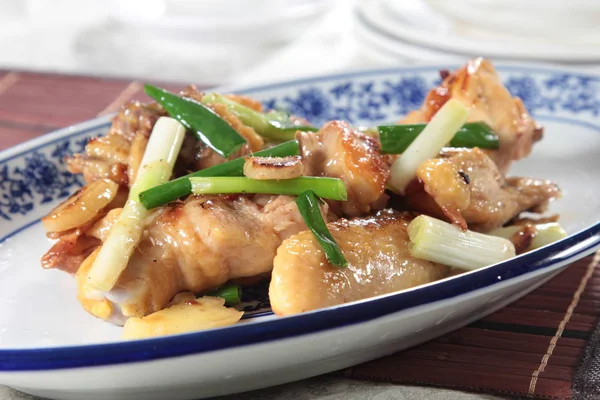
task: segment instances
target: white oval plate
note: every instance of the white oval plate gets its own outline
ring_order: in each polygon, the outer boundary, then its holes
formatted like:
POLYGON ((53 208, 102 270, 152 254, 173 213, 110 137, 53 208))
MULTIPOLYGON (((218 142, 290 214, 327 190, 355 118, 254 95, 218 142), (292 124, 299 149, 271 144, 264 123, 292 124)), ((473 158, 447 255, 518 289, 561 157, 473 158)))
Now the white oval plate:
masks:
MULTIPOLYGON (((558 70, 507 66, 498 68, 508 88, 522 99, 546 129, 544 140, 536 145, 533 156, 515 165, 512 173, 551 179, 561 184, 565 197, 552 205, 550 212, 559 212, 570 237, 546 247, 493 266, 406 291, 285 318, 266 315, 247 319, 236 326, 189 334, 129 342, 120 341, 120 329, 86 315, 75 299, 75 285, 70 276, 59 271, 44 271, 38 260, 50 245, 38 219, 83 182, 67 173, 62 160, 66 153, 81 150, 87 137, 105 133, 110 124, 107 118, 92 120, 48 135, 0 153, 0 383, 40 396, 61 399, 165 399, 191 399, 245 391, 317 375, 376 358, 421 343, 467 324, 502 307, 542 284, 570 263, 600 248, 600 177, 596 172, 600 150, 600 78, 558 70)), ((270 107, 283 107, 318 124, 337 117, 362 125, 390 121, 419 106, 426 92, 439 81, 437 66, 379 70, 315 78, 234 91, 256 97, 270 107)))

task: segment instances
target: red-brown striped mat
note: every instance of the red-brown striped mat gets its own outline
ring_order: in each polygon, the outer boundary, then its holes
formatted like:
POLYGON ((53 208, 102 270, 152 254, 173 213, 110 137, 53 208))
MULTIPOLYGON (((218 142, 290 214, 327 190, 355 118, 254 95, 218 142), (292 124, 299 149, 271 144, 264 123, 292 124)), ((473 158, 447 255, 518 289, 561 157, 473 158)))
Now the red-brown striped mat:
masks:
MULTIPOLYGON (((591 256, 577 262, 547 284, 509 306, 467 327, 412 349, 342 371, 345 376, 364 379, 455 388, 481 392, 549 399, 573 399, 573 380, 600 313, 600 270, 596 268, 600 258, 599 252, 596 257, 591 256)), ((141 83, 121 80, 16 72, 0 71, 0 150, 61 127, 115 111, 126 100, 143 97, 141 83)), ((168 89, 177 90, 184 85, 165 85, 168 89)))
MULTIPOLYGON (((143 93, 142 82, 121 80, 20 72, 0 71, 0 150, 10 147, 56 129, 99 116, 117 111, 124 102, 131 99, 147 99, 143 93)), ((179 90, 185 85, 178 85, 159 83, 161 87, 173 90, 179 90)))
POLYGON ((600 269, 596 268, 600 260, 600 252, 574 263, 552 280, 523 298, 493 314, 464 328, 414 348, 343 371, 346 376, 365 379, 431 385, 508 395, 549 399, 571 399, 573 378, 587 343, 600 315, 600 269))

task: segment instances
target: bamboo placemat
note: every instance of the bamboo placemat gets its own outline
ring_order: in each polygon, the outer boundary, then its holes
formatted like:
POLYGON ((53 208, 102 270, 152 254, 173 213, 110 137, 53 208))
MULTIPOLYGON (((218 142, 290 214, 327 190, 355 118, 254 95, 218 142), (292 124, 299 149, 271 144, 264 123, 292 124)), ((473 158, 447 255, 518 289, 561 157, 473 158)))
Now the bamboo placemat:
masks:
MULTIPOLYGON (((141 82, 90 77, 68 76, 63 75, 0 71, 0 150, 4 149, 54 130, 99 116, 117 111, 124 102, 131 99, 146 99, 141 82)), ((158 82, 152 82, 170 90, 180 90, 185 85, 176 85, 158 82)))
MULTIPOLYGON (((600 260, 600 253, 574 263, 551 281, 509 306, 469 326, 417 347, 339 372, 347 377, 383 381, 444 387, 514 396, 549 399, 583 399, 600 397, 582 397, 581 386, 590 379, 586 370, 578 370, 579 365, 591 366, 596 348, 586 348, 600 315, 600 270, 596 267, 600 260), (581 381, 573 384, 576 372, 581 381)), ((121 104, 130 99, 144 97, 141 83, 122 80, 20 72, 0 71, 0 149, 7 148, 59 128, 118 110, 121 104)), ((171 90, 179 90, 184 85, 160 84, 171 90)))
POLYGON ((459 330, 414 348, 343 371, 346 376, 365 379, 429 385, 507 395, 546 399, 573 399, 573 379, 591 334, 596 328, 596 322, 600 314, 600 269, 596 268, 600 260, 600 252, 574 263, 552 280, 523 298, 487 317, 459 330))

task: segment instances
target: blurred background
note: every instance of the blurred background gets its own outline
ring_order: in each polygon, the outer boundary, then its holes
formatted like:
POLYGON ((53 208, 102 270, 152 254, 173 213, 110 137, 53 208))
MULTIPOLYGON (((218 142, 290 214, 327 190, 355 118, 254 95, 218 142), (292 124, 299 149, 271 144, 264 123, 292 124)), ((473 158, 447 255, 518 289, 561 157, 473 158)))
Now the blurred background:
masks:
POLYGON ((208 84, 254 83, 348 70, 420 63, 451 62, 463 63, 466 58, 476 55, 488 56, 497 61, 566 64, 576 68, 600 70, 600 0, 362 0, 18 0, 0 0, 0 68, 159 80, 208 84))

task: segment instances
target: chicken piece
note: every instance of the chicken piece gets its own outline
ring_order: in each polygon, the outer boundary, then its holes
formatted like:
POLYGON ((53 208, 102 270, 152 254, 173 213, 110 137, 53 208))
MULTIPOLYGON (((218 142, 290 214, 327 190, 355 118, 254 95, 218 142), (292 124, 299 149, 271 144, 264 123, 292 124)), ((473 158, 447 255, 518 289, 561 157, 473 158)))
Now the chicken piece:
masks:
POLYGON ((269 291, 270 302, 274 312, 281 317, 377 296, 409 288, 444 278, 450 268, 439 264, 414 258, 410 254, 407 227, 416 214, 410 213, 401 213, 387 209, 379 212, 374 216, 349 220, 341 220, 327 224, 348 262, 347 268, 341 268, 330 265, 327 261, 321 247, 310 231, 304 231, 285 240, 279 248, 275 259, 269 291))
POLYGON ((444 72, 442 76, 443 80, 441 85, 429 92, 421 108, 408 114, 400 123, 427 123, 443 105, 451 98, 457 99, 472 109, 468 121, 484 121, 499 135, 500 145, 499 151, 490 151, 489 154, 502 173, 506 172, 511 162, 528 156, 532 149, 533 143, 541 139, 542 129, 532 118, 520 99, 512 96, 503 85, 491 62, 481 58, 476 58, 452 74, 444 72))
POLYGON ((41 262, 43 269, 52 269, 56 268, 72 274, 76 273, 82 263, 101 243, 97 238, 83 234, 80 229, 75 229, 61 236, 57 242, 42 256, 41 262))
POLYGON ((106 136, 90 140, 86 146, 84 154, 77 154, 66 159, 70 173, 83 173, 86 183, 101 178, 108 178, 125 187, 130 183, 137 170, 132 168, 128 172, 128 162, 132 144, 135 142, 135 154, 142 154, 145 149, 145 142, 142 150, 139 143, 144 141, 135 137, 141 136, 147 140, 157 119, 165 114, 161 107, 155 104, 145 104, 135 101, 125 105, 113 119, 111 128, 106 136))
POLYGON ((107 136, 113 135, 122 137, 131 143, 138 134, 149 138, 154 125, 159 117, 167 115, 161 106, 156 103, 150 103, 146 104, 138 101, 132 101, 122 106, 119 112, 112 120, 112 125, 107 136))
POLYGON ((325 124, 317 133, 307 132, 297 132, 297 138, 300 143, 303 160, 305 167, 305 176, 325 176, 343 179, 348 193, 348 201, 340 203, 330 202, 333 211, 348 216, 356 216, 385 207, 387 196, 384 192, 389 173, 389 167, 381 153, 377 141, 373 138, 354 129, 348 123, 341 121, 333 121, 325 124))
POLYGON ((262 208, 245 196, 192 196, 184 202, 175 203, 158 211, 147 223, 143 238, 113 289, 105 295, 87 287, 87 274, 91 263, 84 263, 78 272, 79 299, 86 310, 99 317, 121 324, 129 317, 141 317, 164 308, 175 295, 183 291, 201 292, 219 286, 232 279, 254 276, 270 272, 277 249, 285 237, 307 228, 291 196, 274 196, 262 208), (105 312, 108 305, 112 312, 105 312))
POLYGON ((88 156, 84 154, 74 154, 74 155, 66 159, 67 167, 68 171, 73 174, 82 173, 86 182, 90 183, 97 179, 109 179, 115 182, 121 186, 127 186, 129 181, 127 164, 121 163, 119 162, 113 163, 108 160, 88 156))
MULTIPOLYGON (((77 154, 66 159, 70 173, 83 173, 86 183, 101 178, 108 178, 126 187, 131 184, 134 180, 147 144, 149 137, 158 118, 167 114, 158 103, 145 104, 138 101, 133 101, 124 105, 119 112, 113 119, 111 128, 106 136, 90 140, 86 146, 84 154, 77 154)), ((188 134, 175 168, 175 175, 182 175, 191 170, 196 170, 222 163, 226 160, 195 139, 192 134, 188 134)), ((262 137, 255 132, 252 128, 245 125, 222 105, 212 105, 213 110, 225 120, 249 142, 229 158, 240 157, 254 151, 260 150, 264 144, 262 137)), ((204 94, 191 85, 182 90, 179 94, 184 97, 201 101, 204 94)), ((257 107, 251 99, 240 97, 237 99, 257 107)))
POLYGON ((418 168, 417 177, 420 183, 409 185, 405 199, 410 207, 439 218, 446 219, 462 228, 485 232, 503 225, 524 211, 543 212, 550 201, 560 196, 560 189, 551 181, 514 177, 505 179, 493 161, 481 149, 454 149, 446 148, 440 154, 439 158, 427 160, 418 168))
MULTIPOLYGON (((145 104, 134 101, 125 105, 113 119, 111 128, 106 136, 90 139, 86 146, 83 154, 76 154, 66 159, 68 171, 75 174, 82 173, 88 184, 99 179, 109 179, 121 186, 119 194, 123 194, 126 200, 128 188, 134 181, 151 133, 155 123, 160 116, 166 115, 161 106, 155 103, 145 104)), ((201 143, 192 135, 187 133, 174 169, 174 175, 179 176, 210 166, 222 163, 226 160, 201 143)), ((57 243, 44 258, 43 264, 45 268, 57 268, 75 272, 83 259, 88 255, 90 251, 75 253, 84 248, 80 245, 85 238, 78 239, 76 247, 72 238, 65 238, 62 243, 57 243)), ((251 128, 244 126, 236 116, 231 114, 225 109, 214 110, 247 139, 248 143, 229 158, 238 158, 261 148, 263 144, 262 138, 251 128)), ((192 86, 188 86, 179 95, 201 101, 203 94, 192 86)), ((244 98, 245 103, 252 104, 250 99, 244 98)), ((113 203, 113 208, 120 206, 113 203)), ((111 208, 106 208, 107 213, 111 208)))

